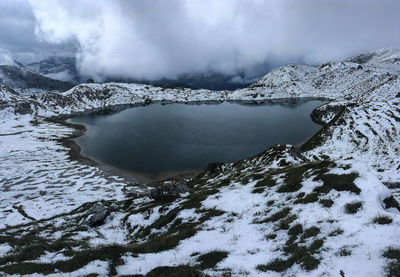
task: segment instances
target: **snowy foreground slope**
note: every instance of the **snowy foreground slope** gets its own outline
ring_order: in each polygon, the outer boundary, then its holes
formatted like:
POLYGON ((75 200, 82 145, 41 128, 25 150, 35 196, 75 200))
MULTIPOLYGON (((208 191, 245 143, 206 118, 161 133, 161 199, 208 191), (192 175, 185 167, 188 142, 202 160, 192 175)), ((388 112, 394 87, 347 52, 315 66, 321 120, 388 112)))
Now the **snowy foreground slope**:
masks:
POLYGON ((13 276, 84 276, 141 275, 154 276, 197 276, 201 274, 212 276, 340 276, 340 270, 347 276, 400 276, 400 208, 397 201, 400 197, 400 51, 384 49, 321 66, 289 65, 271 72, 248 88, 232 92, 182 89, 167 89, 135 84, 83 84, 63 93, 41 93, 36 96, 28 96, 2 86, 0 92, 0 275, 13 276), (73 126, 57 123, 55 116, 125 104, 140 104, 152 101, 175 101, 179 102, 241 100, 257 101, 292 97, 322 97, 333 101, 313 111, 312 118, 325 126, 299 149, 289 145, 277 145, 253 157, 230 164, 211 164, 191 180, 174 179, 149 185, 164 188, 188 187, 189 191, 176 197, 149 199, 146 185, 135 184, 134 179, 80 160, 69 150, 66 138, 80 133, 73 126))

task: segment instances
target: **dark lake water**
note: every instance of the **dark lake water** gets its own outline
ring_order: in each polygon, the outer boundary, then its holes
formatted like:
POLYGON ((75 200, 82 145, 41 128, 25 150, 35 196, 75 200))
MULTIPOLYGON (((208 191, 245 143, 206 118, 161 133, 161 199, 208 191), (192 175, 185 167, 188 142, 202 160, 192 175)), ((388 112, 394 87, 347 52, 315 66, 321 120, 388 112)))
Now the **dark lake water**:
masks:
POLYGON ((198 170, 212 162, 231 162, 254 155, 275 144, 298 144, 303 142, 317 131, 321 126, 313 123, 309 115, 312 110, 325 102, 320 100, 300 101, 293 101, 274 104, 249 105, 225 102, 217 104, 161 104, 157 103, 146 106, 133 107, 110 113, 100 112, 76 116, 68 121, 83 124, 87 127, 87 132, 75 140, 82 149, 82 154, 103 163, 125 170, 132 171, 150 178, 154 178, 187 171, 198 170))

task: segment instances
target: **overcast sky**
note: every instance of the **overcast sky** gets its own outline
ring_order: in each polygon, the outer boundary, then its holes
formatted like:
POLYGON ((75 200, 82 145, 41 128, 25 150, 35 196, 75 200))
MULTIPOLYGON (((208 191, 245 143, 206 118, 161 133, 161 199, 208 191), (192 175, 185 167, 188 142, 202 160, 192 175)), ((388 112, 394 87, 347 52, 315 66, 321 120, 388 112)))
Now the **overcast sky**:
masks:
POLYGON ((111 75, 125 77, 155 79, 164 77, 173 78, 183 73, 202 72, 210 71, 228 73, 253 70, 266 63, 278 65, 293 62, 316 64, 340 59, 369 50, 386 47, 400 48, 400 0, 394 0, 251 0, 131 0, 0 0, 0 63, 12 54, 24 62, 57 53, 61 55, 77 54, 78 66, 82 73, 92 75, 111 75))

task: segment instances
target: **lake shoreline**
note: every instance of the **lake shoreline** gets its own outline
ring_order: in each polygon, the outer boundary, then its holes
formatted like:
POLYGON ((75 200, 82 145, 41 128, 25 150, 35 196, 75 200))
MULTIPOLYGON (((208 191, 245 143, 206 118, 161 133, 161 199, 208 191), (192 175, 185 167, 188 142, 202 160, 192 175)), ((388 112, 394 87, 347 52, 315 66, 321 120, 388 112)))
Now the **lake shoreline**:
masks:
MULTIPOLYGON (((82 149, 76 141, 77 138, 85 135, 87 128, 84 124, 68 122, 68 119, 78 115, 94 114, 98 113, 103 114, 104 112, 109 113, 119 112, 129 108, 140 107, 144 107, 153 104, 165 104, 200 105, 213 105, 226 102, 244 105, 255 106, 269 104, 277 105, 285 103, 303 103, 314 100, 327 101, 314 109, 314 110, 332 101, 331 99, 316 97, 298 97, 294 98, 287 98, 269 99, 261 101, 236 100, 234 101, 217 101, 213 100, 207 101, 191 101, 187 102, 171 101, 153 101, 149 104, 138 103, 132 104, 115 105, 102 108, 90 109, 81 112, 77 112, 69 114, 64 114, 46 118, 45 121, 60 124, 74 130, 72 134, 61 138, 57 140, 60 144, 68 149, 68 153, 71 160, 97 167, 109 174, 120 176, 134 183, 149 184, 156 183, 164 180, 171 179, 191 178, 195 176, 204 169, 176 171, 171 174, 163 174, 155 178, 151 178, 132 170, 118 168, 109 164, 101 162, 92 157, 82 154, 82 149)), ((299 148, 313 137, 320 129, 314 133, 300 143, 295 145, 296 148, 299 148)), ((310 120, 319 125, 323 126, 311 116, 310 120)), ((233 162, 232 163, 246 159, 254 155, 249 156, 233 162)), ((259 152, 261 153, 270 147, 259 152)))

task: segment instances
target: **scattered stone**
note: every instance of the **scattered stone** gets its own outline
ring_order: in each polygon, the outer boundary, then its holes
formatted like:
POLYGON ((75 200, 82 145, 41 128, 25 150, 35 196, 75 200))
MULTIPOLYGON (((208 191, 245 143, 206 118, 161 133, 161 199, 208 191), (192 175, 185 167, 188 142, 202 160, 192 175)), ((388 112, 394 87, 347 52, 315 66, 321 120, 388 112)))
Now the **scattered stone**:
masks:
POLYGON ((147 106, 148 105, 152 103, 152 100, 150 98, 146 98, 144 102, 147 106))
POLYGON ((149 198, 157 200, 171 198, 171 197, 175 198, 180 196, 182 194, 189 192, 189 191, 188 187, 184 185, 171 182, 165 182, 164 184, 158 187, 150 189, 149 192, 149 198))

